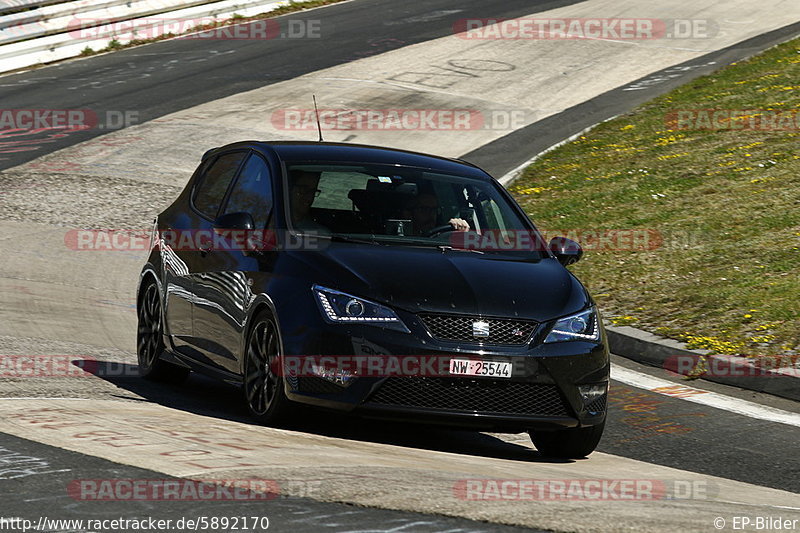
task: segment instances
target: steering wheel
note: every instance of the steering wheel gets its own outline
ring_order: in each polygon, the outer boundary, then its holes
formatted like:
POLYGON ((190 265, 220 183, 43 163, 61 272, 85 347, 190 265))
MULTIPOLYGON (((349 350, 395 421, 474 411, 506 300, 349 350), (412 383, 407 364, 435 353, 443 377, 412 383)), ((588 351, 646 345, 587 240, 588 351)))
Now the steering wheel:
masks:
POLYGON ((423 233, 423 237, 431 237, 447 232, 451 232, 456 230, 456 228, 450 224, 445 225, 437 226, 423 233))

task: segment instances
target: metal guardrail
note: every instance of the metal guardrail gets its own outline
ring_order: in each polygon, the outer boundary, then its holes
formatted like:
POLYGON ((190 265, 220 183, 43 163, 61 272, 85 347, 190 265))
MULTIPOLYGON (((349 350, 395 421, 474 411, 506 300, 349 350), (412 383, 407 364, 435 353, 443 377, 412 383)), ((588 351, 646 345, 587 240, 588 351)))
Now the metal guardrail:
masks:
POLYGON ((0 17, 0 45, 4 45, 36 38, 72 31, 81 27, 89 27, 196 6, 206 4, 209 0, 106 0, 102 1, 92 0, 74 0, 30 11, 0 17))
POLYGON ((0 14, 0 31, 10 28, 17 28, 25 24, 33 23, 87 11, 98 10, 115 5, 126 3, 129 0, 97 0, 93 1, 79 0, 65 0, 57 3, 28 10, 7 14, 0 14))
MULTIPOLYGON (((250 16, 269 11, 290 3, 289 0, 221 0, 209 3, 202 0, 187 0, 183 2, 172 0, 140 0, 138 8, 128 7, 127 0, 119 0, 120 5, 110 9, 123 11, 109 14, 106 9, 105 16, 90 17, 91 12, 86 12, 83 17, 92 19, 95 23, 81 29, 67 26, 71 17, 63 17, 59 32, 12 42, 0 45, 0 73, 78 56, 88 47, 96 50, 104 48, 113 40, 124 43, 140 36, 129 29, 136 28, 136 32, 143 32, 146 37, 155 37, 168 31, 164 21, 210 21, 230 18, 234 14, 250 16), (140 9, 148 5, 146 12, 140 9), (120 29, 127 27, 128 31, 120 29)), ((88 0, 79 0, 74 4, 84 4, 88 0)))
POLYGON ((67 0, 4 0, 0 2, 0 16, 21 11, 30 10, 66 2, 67 0))

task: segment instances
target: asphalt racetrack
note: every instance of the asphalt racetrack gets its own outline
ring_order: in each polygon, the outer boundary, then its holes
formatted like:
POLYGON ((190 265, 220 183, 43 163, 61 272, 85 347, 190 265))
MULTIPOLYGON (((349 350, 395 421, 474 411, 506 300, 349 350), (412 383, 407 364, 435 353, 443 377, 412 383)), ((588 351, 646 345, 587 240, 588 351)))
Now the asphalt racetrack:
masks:
MULTIPOLYGON (((691 79, 800 34, 800 5, 794 0, 605 1, 439 0, 418 3, 383 0, 354 0, 277 19, 320 23, 316 38, 260 40, 171 40, 0 77, 2 109, 91 110, 97 121, 89 130, 0 131, 0 355, 54 357, 68 366, 98 360, 102 373, 78 376, 2 377, 0 390, 0 526, 11 528, 14 519, 172 519, 207 517, 268 516, 270 531, 507 531, 518 529, 569 531, 733 531, 744 517, 774 526, 777 519, 800 522, 800 466, 795 447, 800 438, 800 407, 794 402, 710 383, 681 381, 667 373, 614 356, 608 427, 597 453, 578 461, 554 461, 541 457, 526 434, 490 434, 322 415, 281 430, 257 425, 248 418, 237 390, 195 374, 177 388, 146 382, 135 376, 135 282, 147 251, 76 251, 65 244, 68 232, 88 228, 145 228, 184 186, 204 150, 240 139, 316 139, 315 130, 284 119, 286 110, 309 110, 313 93, 324 110, 476 110, 484 121, 470 130, 329 128, 325 139, 406 148, 473 161, 500 178, 550 146, 691 79), (515 18, 641 18, 708 21, 707 33, 634 41, 618 39, 465 39, 453 33, 460 19, 515 18), (88 480, 268 481, 275 492, 270 498, 157 501, 138 498, 93 499, 100 485, 79 483, 88 480), (664 489, 656 498, 490 498, 485 489, 464 492, 466 480, 631 480, 664 489)), ((48 531, 133 530, 75 523, 42 525, 48 531)))

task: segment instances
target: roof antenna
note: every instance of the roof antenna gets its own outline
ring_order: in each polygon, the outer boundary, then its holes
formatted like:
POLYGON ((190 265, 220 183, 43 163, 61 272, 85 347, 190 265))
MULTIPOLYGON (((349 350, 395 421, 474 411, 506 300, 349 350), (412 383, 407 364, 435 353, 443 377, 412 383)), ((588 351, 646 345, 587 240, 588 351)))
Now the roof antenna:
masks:
POLYGON ((316 99, 315 95, 312 94, 313 101, 315 110, 315 114, 318 127, 319 135, 318 143, 323 141, 323 136, 320 121, 319 114, 317 106, 316 99))

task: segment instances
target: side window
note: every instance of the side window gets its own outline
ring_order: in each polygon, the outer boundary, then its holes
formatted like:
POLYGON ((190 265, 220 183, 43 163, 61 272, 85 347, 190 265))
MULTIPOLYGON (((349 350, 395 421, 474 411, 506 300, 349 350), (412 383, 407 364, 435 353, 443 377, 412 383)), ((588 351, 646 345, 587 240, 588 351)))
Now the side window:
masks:
POLYGON ((246 154, 245 152, 236 152, 219 156, 201 179, 200 183, 195 191, 194 206, 204 215, 212 219, 216 217, 228 187, 246 154))
POLYGON ((255 225, 255 229, 265 229, 273 204, 272 190, 269 170, 265 161, 259 155, 251 154, 237 180, 231 192, 230 197, 225 208, 225 214, 239 212, 245 212, 252 215, 255 225))
POLYGON ((491 199, 484 199, 481 203, 488 226, 489 229, 496 229, 506 231, 505 223, 498 205, 491 199))

